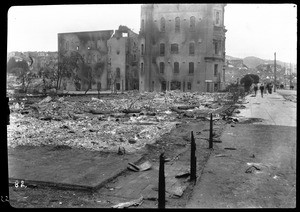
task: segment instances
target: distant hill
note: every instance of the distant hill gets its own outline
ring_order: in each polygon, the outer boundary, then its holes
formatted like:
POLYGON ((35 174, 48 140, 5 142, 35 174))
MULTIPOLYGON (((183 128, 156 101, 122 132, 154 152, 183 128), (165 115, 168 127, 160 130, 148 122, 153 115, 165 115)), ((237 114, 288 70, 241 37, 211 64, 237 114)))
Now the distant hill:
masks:
POLYGON ((250 68, 254 68, 261 64, 267 63, 267 61, 260 58, 259 58, 252 56, 248 56, 250 57, 245 57, 243 60, 244 64, 246 65, 250 68))
MULTIPOLYGON (((243 58, 243 62, 247 67, 251 68, 255 68, 259 65, 267 63, 270 64, 274 64, 274 60, 267 60, 263 59, 253 56, 250 56, 243 58)), ((234 57, 227 55, 226 54, 226 59, 229 60, 241 59, 241 58, 234 57)), ((276 61, 276 62, 278 65, 285 66, 285 64, 285 63, 281 61, 277 60, 276 61)), ((288 64, 286 64, 286 65, 290 65, 288 64)))

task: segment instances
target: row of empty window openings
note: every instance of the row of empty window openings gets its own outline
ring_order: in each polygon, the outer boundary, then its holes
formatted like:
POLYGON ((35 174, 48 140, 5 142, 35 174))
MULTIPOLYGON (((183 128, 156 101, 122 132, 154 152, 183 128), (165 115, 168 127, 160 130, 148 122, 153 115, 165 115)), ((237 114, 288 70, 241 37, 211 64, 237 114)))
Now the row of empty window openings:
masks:
MULTIPOLYGON (((165 64, 164 62, 160 62, 159 65, 159 72, 160 74, 164 74, 165 70, 165 64)), ((189 62, 189 74, 193 74, 194 72, 194 64, 193 62, 189 62)), ((179 62, 174 62, 174 73, 178 74, 179 72, 179 62)), ((215 64, 214 67, 214 76, 217 76, 218 74, 218 64, 215 64)), ((141 72, 143 75, 144 71, 144 63, 141 63, 141 72)))
MULTIPOLYGON (((215 10, 214 15, 214 23, 217 25, 221 24, 220 23, 220 11, 215 10)), ((165 32, 166 26, 166 22, 164 17, 163 16, 160 20, 160 30, 161 32, 165 32)), ((191 16, 190 19, 190 26, 189 26, 191 31, 193 31, 195 30, 196 18, 193 16, 191 16)), ((180 19, 181 18, 177 17, 175 19, 175 32, 180 32, 180 19)), ((141 31, 144 31, 145 27, 145 22, 143 19, 141 22, 141 31)), ((186 20, 185 18, 184 20, 186 20)))
MULTIPOLYGON (((171 46, 170 50, 171 54, 178 54, 179 52, 179 45, 177 44, 171 44, 171 46)), ((214 54, 219 54, 220 47, 220 43, 216 41, 213 43, 214 47, 214 54)), ((194 55, 195 53, 195 42, 194 44, 193 42, 189 44, 189 53, 190 55, 194 55)), ((159 49, 160 55, 163 56, 165 55, 165 44, 163 43, 161 43, 159 49)), ((144 55, 144 44, 141 44, 141 55, 144 55)))
MULTIPOLYGON (((69 42, 66 42, 65 44, 66 46, 66 50, 69 50, 69 42)), ((76 50, 79 51, 79 46, 76 46, 76 50)), ((86 48, 89 50, 92 48, 89 46, 86 48)))
MULTIPOLYGON (((181 90, 181 82, 179 81, 172 81, 167 83, 166 81, 162 81, 161 84, 161 89, 162 91, 169 90, 181 90)), ((186 83, 187 85, 187 90, 191 90, 192 88, 192 82, 188 82, 186 83)), ((185 91, 185 82, 183 82, 182 90, 183 88, 185 91)), ((154 81, 152 81, 152 86, 154 89, 154 81)))
MULTIPOLYGON (((166 26, 166 22, 164 17, 163 16, 160 20, 160 30, 161 32, 165 32, 166 26)), ((191 18, 190 16, 190 30, 193 31, 195 30, 196 19, 193 15, 191 18)), ((175 19, 175 32, 180 32, 180 19, 181 18, 177 17, 175 19)), ((145 24, 144 20, 142 20, 141 25, 141 31, 144 31, 145 27, 145 25, 143 24, 145 24)))
MULTIPOLYGON (((185 87, 186 89, 187 88, 187 90, 192 90, 192 82, 190 82, 184 83, 186 82, 184 80, 183 83, 182 83, 179 81, 171 81, 171 84, 170 82, 162 81, 161 84, 161 89, 162 91, 171 90, 181 90, 185 91, 185 87), (185 84, 188 86, 186 87, 185 86, 185 84), (182 85, 182 88, 181 86, 182 85)), ((207 92, 211 92, 212 90, 212 84, 207 82, 206 87, 207 92)), ((218 91, 219 89, 219 84, 217 83, 213 83, 214 89, 214 91, 218 91)), ((153 80, 152 82, 152 90, 154 90, 154 86, 155 82, 153 80)), ((200 84, 200 81, 198 81, 197 84, 200 84)))

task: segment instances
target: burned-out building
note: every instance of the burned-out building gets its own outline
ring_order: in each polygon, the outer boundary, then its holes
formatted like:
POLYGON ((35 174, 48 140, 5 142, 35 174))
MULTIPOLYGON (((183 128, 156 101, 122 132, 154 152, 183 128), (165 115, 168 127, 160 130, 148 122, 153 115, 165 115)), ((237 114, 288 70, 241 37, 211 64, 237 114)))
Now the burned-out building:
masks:
MULTIPOLYGON (((97 89, 97 84, 101 83, 101 88, 107 88, 107 83, 108 49, 107 42, 111 37, 114 31, 112 30, 108 30, 104 31, 75 32, 67 33, 58 33, 58 49, 59 61, 62 61, 62 55, 66 55, 70 56, 71 53, 77 53, 83 58, 78 63, 79 68, 73 76, 63 79, 64 89, 69 90, 87 90, 89 86, 92 89, 97 89)), ((63 65, 60 62, 59 65, 63 65)))
POLYGON ((133 60, 138 60, 137 35, 125 26, 120 26, 118 30, 112 30, 94 31, 82 32, 60 33, 58 35, 58 47, 59 61, 63 55, 79 55, 78 66, 71 77, 65 77, 62 81, 65 90, 88 90, 86 89, 96 90, 100 87, 102 91, 111 89, 122 90, 138 89, 138 75, 137 74, 138 70, 137 61, 135 65, 133 60), (132 47, 136 44, 136 48, 132 47), (132 80, 129 83, 128 80, 132 80))
POLYGON ((120 26, 118 30, 116 30, 112 38, 108 40, 108 44, 109 52, 108 51, 109 59, 109 78, 108 80, 113 89, 124 91, 122 90, 138 90, 139 86, 138 73, 138 61, 139 57, 138 46, 138 34, 135 33, 126 26, 120 26))
POLYGON ((223 89, 224 85, 225 40, 224 11, 225 4, 149 4, 141 6, 141 23, 139 39, 140 59, 139 64, 140 68, 139 77, 139 91, 156 91, 173 90, 178 89, 182 91, 196 91, 211 92, 223 89))

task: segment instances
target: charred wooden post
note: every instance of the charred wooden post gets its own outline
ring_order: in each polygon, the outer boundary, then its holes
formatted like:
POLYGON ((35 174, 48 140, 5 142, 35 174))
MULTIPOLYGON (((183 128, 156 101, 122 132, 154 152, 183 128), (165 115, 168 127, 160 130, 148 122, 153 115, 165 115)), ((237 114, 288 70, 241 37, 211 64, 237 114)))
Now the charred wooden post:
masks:
POLYGON ((212 112, 210 115, 210 126, 209 141, 209 149, 212 149, 213 147, 213 125, 212 112))
POLYGON ((190 170, 190 179, 191 181, 195 181, 196 179, 196 158, 195 154, 196 148, 195 140, 194 138, 193 131, 191 131, 191 153, 190 170))
POLYGON ((165 207, 165 181, 164 166, 165 160, 164 153, 161 153, 160 158, 159 174, 159 178, 158 199, 158 208, 160 209, 164 209, 165 207))

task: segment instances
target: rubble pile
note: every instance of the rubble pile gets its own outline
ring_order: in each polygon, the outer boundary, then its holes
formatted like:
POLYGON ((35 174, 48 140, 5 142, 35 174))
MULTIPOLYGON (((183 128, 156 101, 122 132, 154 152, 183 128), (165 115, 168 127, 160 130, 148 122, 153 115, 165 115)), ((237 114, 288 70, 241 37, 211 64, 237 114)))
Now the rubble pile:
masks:
POLYGON ((105 98, 101 99, 89 97, 85 100, 80 100, 72 101, 72 97, 47 97, 38 101, 30 101, 16 102, 11 105, 10 125, 8 125, 8 146, 13 147, 20 145, 67 145, 73 147, 80 147, 92 150, 111 151, 117 151, 121 147, 127 152, 133 152, 142 148, 147 144, 152 143, 159 139, 162 135, 171 131, 179 123, 178 119, 185 117, 196 118, 200 115, 205 117, 211 112, 216 111, 223 107, 227 94, 223 93, 185 93, 173 91, 164 93, 136 93, 134 92, 125 94, 120 98, 105 98))
POLYGON ((174 128, 176 124, 175 122, 169 122, 157 123, 150 125, 141 125, 129 124, 131 121, 123 123, 112 121, 106 121, 100 122, 96 119, 85 119, 78 121, 71 120, 53 121, 45 121, 15 113, 11 117, 11 123, 8 127, 8 145, 11 147, 15 147, 19 145, 32 145, 36 146, 43 145, 67 145, 73 147, 82 147, 92 150, 117 151, 119 147, 124 147, 127 152, 133 152, 143 147, 147 143, 152 143, 162 135, 162 134, 170 132, 172 128, 174 128))

